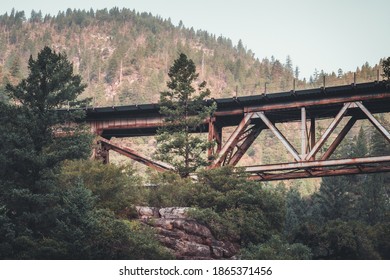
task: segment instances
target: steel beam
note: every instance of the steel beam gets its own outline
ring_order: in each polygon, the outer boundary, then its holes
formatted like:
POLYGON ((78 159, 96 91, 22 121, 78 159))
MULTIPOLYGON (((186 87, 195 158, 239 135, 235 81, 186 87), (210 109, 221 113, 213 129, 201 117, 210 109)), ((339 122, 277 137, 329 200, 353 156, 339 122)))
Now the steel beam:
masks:
POLYGON ((390 162, 390 156, 383 156, 379 157, 370 157, 362 158, 344 159, 340 159, 321 161, 313 161, 299 162, 279 164, 265 165, 245 167, 245 172, 252 173, 257 173, 278 171, 295 170, 302 170, 307 169, 328 167, 337 166, 344 166, 353 165, 353 166, 365 164, 381 163, 390 162))
POLYGON ((390 172, 390 165, 386 165, 384 166, 377 166, 373 167, 369 166, 365 167, 360 166, 344 168, 336 169, 325 169, 311 170, 310 173, 303 171, 299 171, 295 172, 274 174, 270 173, 260 173, 255 175, 251 175, 247 178, 254 180, 263 181, 283 180, 296 179, 311 178, 333 176, 348 175, 365 174, 369 173, 390 172))
POLYGON ((112 142, 112 141, 106 139, 102 137, 99 137, 98 142, 112 150, 117 152, 136 161, 141 163, 158 171, 173 171, 174 169, 173 167, 168 164, 154 161, 148 158, 129 148, 121 146, 112 142))
POLYGON ((301 158, 298 154, 298 153, 295 149, 283 135, 270 120, 266 117, 264 112, 258 112, 257 114, 261 119, 274 134, 282 143, 293 156, 296 161, 300 161, 302 159, 301 158))
POLYGON ((390 142, 390 134, 379 122, 371 113, 362 103, 363 102, 355 102, 355 103, 366 115, 370 121, 379 131, 386 139, 386 140, 390 142))
POLYGON ((356 122, 358 118, 352 117, 344 127, 340 133, 338 134, 336 138, 321 158, 321 160, 327 160, 333 153, 350 130, 356 122))
POLYGON ((307 135, 306 116, 306 109, 307 108, 303 107, 301 109, 301 158, 305 158, 305 157, 307 153, 307 135))
POLYGON ((215 147, 214 145, 208 148, 208 158, 210 158, 214 157, 221 151, 222 145, 222 129, 218 126, 217 125, 216 119, 214 117, 209 119, 209 124, 208 139, 209 143, 215 144, 215 147))
POLYGON ((212 163, 211 167, 216 167, 221 166, 224 161, 229 154, 231 154, 234 148, 238 142, 239 138, 251 122, 251 119, 254 113, 249 113, 244 115, 244 117, 240 123, 231 135, 225 144, 222 148, 216 159, 212 163))
POLYGON ((319 149, 323 146, 325 142, 339 123, 341 121, 347 110, 350 107, 351 103, 346 103, 341 109, 329 126, 321 137, 308 154, 305 159, 305 160, 309 160, 313 157, 314 157, 317 152, 318 154, 319 149))
POLYGON ((231 158, 228 163, 228 165, 230 165, 235 166, 239 161, 252 144, 262 131, 262 127, 259 125, 254 125, 250 132, 240 145, 237 145, 237 149, 235 153, 231 156, 231 158))
POLYGON ((309 150, 310 152, 313 148, 316 142, 316 127, 315 118, 312 117, 310 123, 310 141, 309 150))
POLYGON ((338 97, 336 96, 324 98, 319 98, 307 100, 299 101, 280 102, 273 104, 269 104, 267 103, 259 105, 253 106, 248 106, 244 108, 238 109, 234 109, 223 111, 219 111, 215 112, 214 116, 221 116, 238 115, 243 113, 244 111, 248 113, 254 112, 265 111, 286 110, 312 107, 324 106, 332 104, 342 104, 351 102, 362 101, 370 101, 381 100, 390 98, 390 93, 369 93, 365 94, 358 94, 351 96, 346 96, 338 97))

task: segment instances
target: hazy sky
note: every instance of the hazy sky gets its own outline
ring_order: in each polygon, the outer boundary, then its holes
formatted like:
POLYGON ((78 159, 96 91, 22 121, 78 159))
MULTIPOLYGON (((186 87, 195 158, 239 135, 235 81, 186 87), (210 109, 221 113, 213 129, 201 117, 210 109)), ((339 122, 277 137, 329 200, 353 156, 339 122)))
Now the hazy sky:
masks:
POLYGON ((24 10, 28 17, 32 9, 55 15, 60 11, 64 11, 68 8, 85 9, 97 9, 117 7, 121 8, 125 7, 141 12, 146 11, 164 18, 170 18, 175 25, 182 19, 185 26, 208 31, 213 34, 231 38, 235 45, 241 39, 246 47, 252 50, 258 58, 274 57, 284 63, 288 54, 291 56, 294 66, 298 66, 301 72, 301 77, 308 77, 313 73, 315 68, 327 72, 336 71, 340 68, 346 71, 353 71, 367 61, 372 65, 378 63, 379 59, 390 55, 390 0, 291 0, 194 0, 190 1, 182 0, 68 0, 64 1, 42 0, 2 0, 0 6, 0 13, 10 12, 13 7, 17 10, 24 10))

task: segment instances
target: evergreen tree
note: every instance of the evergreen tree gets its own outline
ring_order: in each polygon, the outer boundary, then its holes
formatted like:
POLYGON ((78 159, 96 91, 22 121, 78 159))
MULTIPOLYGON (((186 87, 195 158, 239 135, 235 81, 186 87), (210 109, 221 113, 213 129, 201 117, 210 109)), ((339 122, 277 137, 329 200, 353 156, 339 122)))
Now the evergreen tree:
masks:
POLYGON ((59 138, 55 138, 53 128, 75 118, 72 114, 65 116, 60 116, 52 110, 60 105, 77 97, 84 88, 79 77, 74 75, 72 65, 67 61, 66 57, 52 52, 49 48, 45 48, 39 54, 36 60, 31 57, 29 61, 29 76, 21 81, 17 86, 7 85, 6 90, 18 106, 2 104, 0 130, 2 141, 0 149, 3 156, 0 174, 0 204, 4 207, 6 215, 15 226, 14 250, 19 251, 12 257, 21 258, 36 258, 38 255, 31 255, 29 250, 36 249, 42 238, 50 235, 50 231, 56 224, 55 206, 60 202, 56 189, 55 168, 65 159, 80 158, 89 155, 91 138, 85 133, 76 130, 74 134, 59 138), (25 248, 19 247, 18 242, 27 242, 25 248))
POLYGON ((357 136, 355 136, 354 142, 356 143, 354 148, 353 155, 355 157, 363 157, 367 156, 368 152, 368 145, 365 132, 363 128, 364 127, 361 127, 357 136))
POLYGON ((286 61, 285 66, 287 74, 292 76, 293 74, 293 65, 292 60, 289 54, 286 58, 286 61))
POLYGON ((299 229, 300 224, 302 223, 305 218, 307 214, 307 206, 301 195, 297 190, 293 188, 286 194, 286 213, 284 233, 287 238, 294 236, 299 229))
MULTIPOLYGON (((364 221, 373 225, 380 222, 384 222, 387 214, 388 216, 390 209, 389 195, 390 193, 390 177, 388 173, 380 173, 373 175, 368 175, 366 183, 363 186, 363 192, 361 204, 362 213, 364 221)), ((371 143, 370 154, 373 156, 379 156, 388 155, 390 152, 389 142, 376 130, 371 135, 371 143)), ((380 123, 386 123, 382 114, 379 118, 380 123)))
POLYGON ((207 162, 203 155, 211 143, 204 140, 199 137, 191 134, 197 130, 201 130, 205 119, 211 116, 215 109, 215 105, 209 106, 205 103, 205 98, 209 96, 210 92, 206 87, 206 81, 201 82, 195 90, 193 84, 197 81, 198 75, 194 62, 185 55, 181 53, 178 59, 175 60, 169 71, 168 75, 170 80, 167 83, 168 91, 161 92, 160 97, 160 112, 165 118, 164 126, 158 130, 157 140, 158 144, 157 155, 158 159, 165 161, 173 165, 178 173, 183 177, 187 177, 190 173, 195 171, 198 167, 205 166, 207 162))
POLYGON ((300 71, 298 66, 295 67, 294 77, 295 79, 299 79, 299 77, 300 71))
POLYGON ((335 177, 327 177, 323 178, 319 192, 315 196, 314 200, 319 206, 322 216, 327 220, 341 219, 345 220, 349 220, 355 213, 354 204, 350 201, 354 199, 354 193, 356 186, 351 184, 353 183, 350 180, 350 176, 339 176, 335 177))
POLYGON ((383 60, 382 62, 383 72, 383 77, 389 81, 390 81, 390 57, 387 57, 389 58, 383 60))
POLYGON ((339 79, 343 77, 343 71, 340 67, 338 70, 337 78, 339 78, 339 79))

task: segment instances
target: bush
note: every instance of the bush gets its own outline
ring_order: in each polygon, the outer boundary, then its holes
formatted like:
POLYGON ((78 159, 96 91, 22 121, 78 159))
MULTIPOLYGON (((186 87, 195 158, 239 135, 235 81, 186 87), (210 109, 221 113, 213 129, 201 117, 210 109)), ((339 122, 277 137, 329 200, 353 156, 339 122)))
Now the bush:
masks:
POLYGON ((250 260, 307 260, 311 259, 312 255, 310 248, 300 243, 289 244, 288 242, 282 240, 280 236, 274 234, 268 241, 262 244, 255 245, 251 244, 248 247, 241 250, 240 255, 241 259, 250 260))
POLYGON ((147 200, 149 205, 156 207, 181 207, 194 206, 194 201, 193 196, 196 191, 197 185, 192 182, 191 178, 182 178, 178 175, 174 173, 170 172, 165 172, 163 173, 153 174, 151 178, 151 186, 149 187, 148 196, 147 200))
POLYGON ((87 188, 92 191, 92 195, 96 196, 97 207, 111 210, 122 216, 129 216, 132 212, 132 206, 146 204, 145 199, 147 191, 143 185, 140 178, 134 174, 134 170, 129 166, 118 166, 111 164, 104 164, 98 161, 82 160, 77 161, 66 161, 63 165, 59 179, 64 188, 71 187, 80 182, 87 188))

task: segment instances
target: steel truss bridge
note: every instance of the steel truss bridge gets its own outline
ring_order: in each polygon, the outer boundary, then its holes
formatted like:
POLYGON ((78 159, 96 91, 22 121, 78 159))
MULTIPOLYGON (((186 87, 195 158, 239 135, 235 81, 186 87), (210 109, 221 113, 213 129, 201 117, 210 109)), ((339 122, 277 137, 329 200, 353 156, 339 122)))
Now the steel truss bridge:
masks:
MULTIPOLYGON (((367 119, 381 134, 390 143, 390 133, 373 114, 390 112, 390 88, 384 81, 377 82, 304 90, 228 98, 206 100, 208 104, 216 101, 217 109, 213 116, 205 120, 196 132, 208 134, 208 139, 215 142, 214 147, 208 150, 208 156, 215 158, 210 163, 210 168, 229 165, 236 166, 240 160, 262 131, 269 130, 280 141, 291 158, 291 162, 282 162, 274 164, 260 164, 243 168, 254 179, 265 181, 381 172, 390 171, 390 155, 356 158, 331 159, 331 156, 353 126, 358 120, 367 119), (281 124, 290 125, 298 122, 300 129, 296 129, 295 139, 299 138, 300 146, 293 145, 278 127, 281 124), (330 124, 320 135, 318 122, 327 119, 330 124), (341 130, 331 142, 330 136, 338 126, 341 130), (228 126, 234 129, 230 136, 222 130, 228 126)), ((160 171, 172 170, 171 166, 151 160, 132 149, 118 145, 109 140, 113 137, 120 138, 125 137, 154 136, 158 128, 163 125, 164 118, 159 112, 159 104, 144 104, 140 105, 86 108, 87 121, 95 134, 99 135, 99 147, 95 154, 108 163, 108 151, 112 150, 160 171)))

